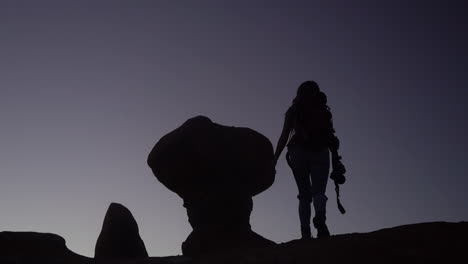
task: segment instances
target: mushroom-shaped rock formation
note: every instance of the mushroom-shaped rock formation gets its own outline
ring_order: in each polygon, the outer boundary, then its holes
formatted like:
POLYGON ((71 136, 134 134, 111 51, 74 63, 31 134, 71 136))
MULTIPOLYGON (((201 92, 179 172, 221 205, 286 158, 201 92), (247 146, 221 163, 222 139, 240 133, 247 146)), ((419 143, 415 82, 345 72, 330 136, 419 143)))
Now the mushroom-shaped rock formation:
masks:
POLYGON ((117 203, 111 203, 104 218, 102 229, 95 246, 95 259, 124 258, 144 258, 148 256, 144 243, 140 237, 137 223, 128 209, 122 205, 117 203))
POLYGON ((152 150, 148 158, 148 164, 159 181, 168 188, 176 193, 183 199, 193 231, 182 245, 182 251, 184 255, 200 255, 208 252, 226 249, 252 247, 259 247, 275 243, 262 237, 251 230, 249 220, 252 209, 252 197, 260 193, 270 187, 274 181, 275 171, 273 164, 273 148, 271 143, 266 137, 251 129, 225 126, 214 123, 208 118, 203 116, 198 116, 188 120, 178 128, 161 138, 152 150))

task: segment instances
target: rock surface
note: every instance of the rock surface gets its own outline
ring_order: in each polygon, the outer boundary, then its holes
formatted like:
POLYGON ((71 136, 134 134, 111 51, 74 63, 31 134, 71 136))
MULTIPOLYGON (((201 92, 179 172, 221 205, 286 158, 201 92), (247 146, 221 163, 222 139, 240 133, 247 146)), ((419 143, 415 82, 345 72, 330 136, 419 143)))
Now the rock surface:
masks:
POLYGON ((287 264, 291 263, 300 264, 304 263, 329 264, 358 263, 363 264, 386 263, 390 264, 401 263, 409 263, 413 264, 420 263, 468 263, 468 257, 466 253, 468 232, 468 222, 455 223, 435 222, 408 225, 384 229, 368 233, 356 233, 332 236, 328 239, 314 239, 306 241, 296 240, 262 249, 245 251, 227 252, 221 255, 214 255, 208 256, 199 263, 212 264, 219 263, 228 264, 247 263, 252 264, 283 263, 287 264))
POLYGON ((208 117, 198 116, 188 120, 178 128, 161 138, 150 153, 148 157, 148 163, 157 179, 168 188, 176 193, 183 199, 193 231, 182 245, 183 255, 193 256, 223 249, 261 247, 275 243, 262 237, 251 230, 249 220, 253 205, 251 198, 270 187, 274 180, 275 172, 273 164, 273 148, 271 142, 264 136, 249 128, 230 127, 213 123, 208 117))
POLYGON ((121 204, 115 203, 111 203, 104 218, 102 229, 95 246, 95 259, 108 258, 120 259, 131 258, 144 258, 148 256, 144 243, 140 237, 137 223, 129 210, 121 204))
POLYGON ((152 257, 141 259, 98 259, 94 260, 77 255, 68 250, 64 250, 63 238, 50 234, 30 233, 0 232, 0 263, 5 264, 68 263, 75 264, 220 264, 268 264, 273 263, 282 264, 323 263, 332 264, 355 263, 365 264, 386 263, 409 263, 413 264, 426 263, 468 263, 468 257, 466 251, 468 232, 468 222, 454 223, 436 222, 402 226, 366 233, 358 233, 333 236, 329 239, 321 240, 315 239, 306 241, 296 240, 286 243, 254 249, 237 249, 209 254, 201 258, 190 258, 182 256, 162 257, 152 257))
POLYGON ((55 234, 31 232, 0 232, 0 263, 4 264, 15 263, 85 263, 91 259, 79 255, 69 250, 66 246, 65 240, 61 237, 55 234))

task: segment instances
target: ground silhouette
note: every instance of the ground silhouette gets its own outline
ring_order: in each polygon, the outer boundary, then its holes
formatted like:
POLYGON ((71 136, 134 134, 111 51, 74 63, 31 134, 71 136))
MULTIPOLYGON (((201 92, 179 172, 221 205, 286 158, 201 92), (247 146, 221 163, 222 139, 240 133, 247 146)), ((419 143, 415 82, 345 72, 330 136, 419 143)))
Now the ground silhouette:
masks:
POLYGON ((0 263, 4 264, 23 263, 67 263, 74 264, 87 263, 90 259, 73 252, 66 247, 65 239, 58 235, 48 233, 26 232, 0 232, 0 263))
POLYGON ((5 264, 67 263, 74 264, 157 264, 217 264, 221 263, 230 264, 264 264, 271 263, 280 264, 325 263, 329 264, 356 263, 364 264, 387 263, 409 263, 413 264, 426 263, 467 263, 468 259, 466 252, 466 239, 468 235, 468 222, 452 223, 438 222, 400 226, 367 233, 360 233, 336 235, 326 239, 296 240, 285 243, 253 249, 234 249, 208 254, 200 258, 193 258, 181 256, 155 257, 132 259, 126 259, 100 260, 87 258, 76 254, 66 248, 64 239, 56 235, 30 232, 0 232, 0 263, 5 264))

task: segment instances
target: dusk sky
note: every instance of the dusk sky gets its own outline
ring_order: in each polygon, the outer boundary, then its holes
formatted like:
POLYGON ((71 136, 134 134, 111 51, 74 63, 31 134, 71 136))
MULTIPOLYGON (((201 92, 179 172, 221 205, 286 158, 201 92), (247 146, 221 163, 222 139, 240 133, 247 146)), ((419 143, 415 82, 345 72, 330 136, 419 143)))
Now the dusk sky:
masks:
MULTIPOLYGON (((181 255, 181 244, 191 231, 182 200, 157 181, 146 163, 148 153, 160 138, 193 116, 204 115, 223 125, 249 127, 265 135, 276 145, 283 123, 284 114, 294 98, 298 85, 305 80, 316 80, 328 97, 348 179, 342 190, 342 201, 348 212, 342 216, 337 209, 333 183, 328 185, 328 225, 333 234, 370 231, 405 224, 433 221, 468 221, 468 173, 466 155, 468 144, 467 104, 468 70, 467 10, 463 1, 145 1, 6 1, 0 3, 0 231, 31 231, 55 233, 64 237, 69 248, 79 254, 92 256, 106 210, 111 202, 121 203, 131 211, 139 225, 141 235, 151 256, 181 255)), ((254 231, 276 242, 286 242, 300 237, 297 188, 283 154, 278 163, 276 179, 272 187, 255 197, 251 223, 254 231)))

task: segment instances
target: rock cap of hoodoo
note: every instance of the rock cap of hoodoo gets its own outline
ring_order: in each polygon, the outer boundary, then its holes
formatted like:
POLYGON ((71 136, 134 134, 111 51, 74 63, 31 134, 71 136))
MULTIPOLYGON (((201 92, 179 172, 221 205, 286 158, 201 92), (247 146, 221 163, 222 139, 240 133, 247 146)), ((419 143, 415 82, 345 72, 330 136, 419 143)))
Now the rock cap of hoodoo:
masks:
POLYGON ((183 198, 203 193, 222 192, 237 192, 240 187, 243 193, 254 196, 269 188, 274 183, 275 171, 273 164, 273 147, 270 141, 263 135, 249 128, 225 126, 214 123, 206 116, 197 116, 188 120, 175 130, 162 137, 154 147, 148 157, 148 163, 158 180, 169 189, 176 193, 183 198))

